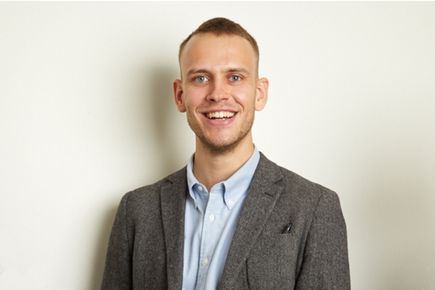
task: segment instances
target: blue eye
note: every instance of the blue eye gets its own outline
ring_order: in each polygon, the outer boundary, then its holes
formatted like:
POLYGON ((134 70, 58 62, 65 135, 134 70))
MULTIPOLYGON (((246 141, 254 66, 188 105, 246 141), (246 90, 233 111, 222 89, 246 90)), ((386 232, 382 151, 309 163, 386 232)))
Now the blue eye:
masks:
POLYGON ((194 77, 194 81, 199 83, 203 83, 208 81, 208 78, 206 76, 202 75, 194 77))
POLYGON ((240 81, 241 79, 241 77, 237 75, 233 75, 231 76, 230 77, 230 81, 240 81))

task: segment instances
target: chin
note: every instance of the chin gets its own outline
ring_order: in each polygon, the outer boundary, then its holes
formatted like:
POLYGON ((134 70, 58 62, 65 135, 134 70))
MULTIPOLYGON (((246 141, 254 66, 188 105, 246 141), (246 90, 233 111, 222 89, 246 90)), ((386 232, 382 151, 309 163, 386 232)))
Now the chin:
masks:
POLYGON ((216 153, 220 153, 220 154, 233 151, 237 146, 236 147, 236 143, 232 143, 230 144, 206 144, 206 146, 210 152, 216 153))
POLYGON ((240 138, 236 138, 227 140, 215 140, 208 138, 203 137, 199 137, 204 146, 205 147, 212 152, 218 153, 222 153, 229 152, 233 151, 237 146, 241 144, 244 139, 245 139, 246 135, 245 135, 240 138))

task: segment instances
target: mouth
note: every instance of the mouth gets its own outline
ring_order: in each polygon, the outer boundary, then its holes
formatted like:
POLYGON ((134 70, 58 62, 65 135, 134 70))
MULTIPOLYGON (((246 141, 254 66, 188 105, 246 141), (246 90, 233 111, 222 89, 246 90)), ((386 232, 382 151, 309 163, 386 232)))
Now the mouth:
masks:
POLYGON ((216 111, 214 112, 210 112, 204 113, 205 117, 206 117, 211 120, 224 120, 233 118, 236 114, 236 112, 226 111, 216 111))

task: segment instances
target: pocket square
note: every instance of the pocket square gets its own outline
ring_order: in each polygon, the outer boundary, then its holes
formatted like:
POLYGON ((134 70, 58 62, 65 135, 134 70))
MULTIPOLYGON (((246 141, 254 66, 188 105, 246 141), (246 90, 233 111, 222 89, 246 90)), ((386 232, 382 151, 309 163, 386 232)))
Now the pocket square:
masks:
POLYGON ((284 228, 282 232, 282 234, 287 234, 291 233, 292 225, 290 222, 289 224, 287 224, 284 228))

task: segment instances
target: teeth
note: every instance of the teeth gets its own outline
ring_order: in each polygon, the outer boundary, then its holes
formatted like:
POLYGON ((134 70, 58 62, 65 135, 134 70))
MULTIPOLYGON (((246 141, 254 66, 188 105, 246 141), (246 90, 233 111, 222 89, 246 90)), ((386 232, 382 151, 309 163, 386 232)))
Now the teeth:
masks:
POLYGON ((207 113, 207 117, 210 119, 219 119, 230 118, 234 116, 235 114, 234 112, 222 111, 218 112, 213 112, 207 113))

